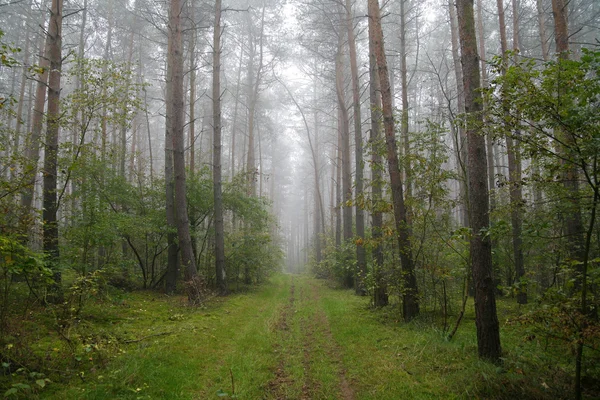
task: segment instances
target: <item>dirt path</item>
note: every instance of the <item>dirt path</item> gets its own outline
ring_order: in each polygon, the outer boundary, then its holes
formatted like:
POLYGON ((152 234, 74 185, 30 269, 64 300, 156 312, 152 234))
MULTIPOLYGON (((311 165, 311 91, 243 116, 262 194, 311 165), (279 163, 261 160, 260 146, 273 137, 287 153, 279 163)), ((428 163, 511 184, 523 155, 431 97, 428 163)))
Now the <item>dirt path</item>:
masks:
POLYGON ((278 365, 267 388, 266 399, 298 399, 302 400, 323 399, 331 399, 352 400, 356 397, 350 381, 347 377, 340 350, 333 336, 327 316, 322 310, 320 288, 312 281, 291 277, 291 282, 288 300, 282 305, 273 328, 276 339, 274 350, 278 356, 278 365))

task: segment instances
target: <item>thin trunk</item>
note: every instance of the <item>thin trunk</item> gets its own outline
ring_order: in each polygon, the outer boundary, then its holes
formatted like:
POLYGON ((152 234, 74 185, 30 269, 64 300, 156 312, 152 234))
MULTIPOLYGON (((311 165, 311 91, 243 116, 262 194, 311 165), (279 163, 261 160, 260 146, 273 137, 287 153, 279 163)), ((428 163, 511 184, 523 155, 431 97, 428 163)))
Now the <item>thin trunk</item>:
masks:
POLYGON ((213 38, 213 86, 212 90, 213 108, 214 149, 213 154, 213 179, 214 201, 215 241, 215 264, 217 288, 222 296, 227 293, 227 286, 225 270, 224 229, 222 201, 222 193, 221 182, 222 178, 221 163, 222 140, 221 135, 221 95, 220 80, 221 58, 221 0, 215 0, 215 20, 213 38))
MULTIPOLYGON (((19 92, 19 96, 17 105, 16 124, 14 138, 14 154, 20 154, 20 150, 21 130, 23 123, 23 109, 25 96, 25 92, 27 80, 27 76, 26 73, 27 69, 25 68, 23 73, 21 77, 19 92)), ((25 40, 24 59, 24 65, 27 66, 29 65, 30 52, 30 31, 28 28, 25 40)), ((27 20, 30 21, 31 19, 30 13, 32 12, 30 8, 29 13, 27 20)))
MULTIPOLYGON (((258 101, 259 87, 262 79, 263 59, 264 29, 266 2, 263 1, 259 42, 259 55, 258 66, 256 76, 252 76, 249 71, 249 81, 254 83, 248 87, 250 91, 249 103, 248 138, 248 142, 247 171, 249 184, 248 193, 252 196, 256 196, 256 180, 257 176, 254 143, 255 139, 254 135, 256 107, 258 101)), ((251 57, 249 63, 253 65, 253 57, 251 57)), ((253 47, 252 40, 249 44, 253 47)), ((253 51, 251 51, 251 55, 253 56, 253 51)))
POLYGON ((189 56, 190 79, 189 83, 190 87, 189 104, 189 125, 188 129, 189 151, 189 165, 190 173, 192 177, 195 172, 195 126, 196 86, 196 54, 195 50, 196 44, 196 37, 197 35, 195 27, 190 28, 189 56))
POLYGON ((382 188, 382 170, 384 168, 380 151, 383 150, 381 144, 381 106, 380 87, 376 62, 374 37, 375 37, 374 27, 372 22, 372 18, 369 18, 369 75, 370 83, 369 88, 371 115, 371 129, 370 133, 371 159, 372 163, 371 170, 372 199, 373 203, 371 234, 375 243, 372 251, 373 257, 373 270, 375 285, 373 289, 373 303, 375 307, 382 307, 388 305, 389 301, 389 297, 387 291, 387 283, 383 275, 383 268, 384 258, 382 241, 383 237, 382 188))
MULTIPOLYGON (((401 106, 400 139, 404 148, 404 162, 399 167, 404 174, 405 194, 406 198, 412 197, 412 191, 410 153, 410 143, 408 135, 409 127, 409 112, 407 70, 406 51, 406 26, 405 3, 408 0, 400 0, 400 46, 399 50, 400 54, 400 67, 401 89, 401 106)), ((407 206, 407 223, 410 223, 410 211, 407 206)))
POLYGON ((341 213, 342 201, 342 190, 341 186, 342 172, 342 157, 341 152, 342 143, 340 129, 342 116, 341 111, 338 106, 338 119, 337 142, 336 150, 337 154, 336 158, 335 193, 335 202, 336 206, 335 211, 335 241, 337 250, 341 249, 342 233, 342 217, 341 213))
MULTIPOLYGON (((177 227, 175 207, 174 153, 173 144, 173 122, 172 118, 174 105, 172 99, 173 95, 172 84, 167 81, 166 94, 166 113, 168 117, 166 118, 165 143, 165 174, 166 196, 166 216, 168 232, 167 235, 167 269, 165 277, 166 293, 171 294, 175 292, 180 269, 179 260, 179 248, 177 242, 177 227)), ((172 74, 172 63, 170 55, 167 64, 167 76, 170 82, 172 74)), ((172 46, 171 41, 171 34, 169 34, 169 48, 172 46)))
MULTIPOLYGON (((173 164, 175 187, 175 212, 178 240, 184 277, 187 282, 191 281, 197 276, 197 271, 191 239, 188 215, 186 193, 185 161, 184 150, 184 122, 183 63, 182 26, 181 20, 182 8, 181 0, 171 0, 169 19, 169 37, 168 60, 170 67, 166 85, 170 88, 169 100, 172 104, 171 114, 166 117, 171 119, 170 126, 172 130, 173 154, 173 164)), ((196 291, 187 295, 192 302, 196 302, 201 299, 196 298, 196 291)))
MULTIPOLYGON (((25 144, 25 156, 28 161, 27 167, 25 171, 25 180, 27 184, 21 195, 21 205, 23 212, 27 214, 26 220, 28 221, 31 217, 31 213, 36 184, 40 149, 40 142, 43 125, 44 115, 44 108, 46 99, 49 70, 49 58, 45 55, 49 53, 50 40, 40 40, 38 64, 43 72, 37 79, 35 101, 33 107, 32 129, 31 134, 25 144)), ((42 21, 41 25, 43 28, 44 24, 42 21)))
MULTIPOLYGON (((514 132, 515 139, 509 134, 507 137, 507 144, 509 171, 511 208, 511 219, 513 234, 513 248, 516 278, 518 286, 517 300, 519 304, 526 304, 528 300, 526 282, 524 281, 525 275, 524 258, 522 246, 522 208, 523 204, 522 191, 522 170, 519 144, 520 130, 516 128, 514 132)), ((519 9, 518 0, 512 0, 513 22, 513 47, 515 63, 518 61, 518 51, 520 50, 519 37, 519 9)))
MULTIPOLYGON (((342 56, 342 37, 340 36, 338 42, 338 48, 335 65, 336 90, 339 114, 339 130, 341 138, 342 168, 342 180, 343 202, 342 215, 343 213, 343 237, 345 242, 349 242, 353 238, 352 215, 352 208, 348 205, 352 200, 352 192, 350 162, 350 143, 349 118, 345 100, 344 79, 342 56)), ((344 284, 348 287, 354 287, 354 271, 347 271, 344 280, 344 284)))
POLYGON ((57 213, 58 209, 57 192, 58 155, 60 112, 61 71, 62 67, 62 11, 63 5, 62 0, 52 0, 51 15, 48 28, 46 55, 49 60, 48 99, 47 127, 44 152, 43 189, 43 251, 48 255, 53 274, 55 290, 60 290, 61 280, 61 273, 57 265, 59 257, 58 228, 57 213))
MULTIPOLYGON (((468 188, 466 178, 466 170, 465 165, 467 157, 466 137, 463 123, 459 121, 456 125, 457 131, 456 141, 459 179, 459 187, 460 195, 462 199, 460 209, 460 219, 463 226, 469 226, 468 213, 468 188)), ((465 111, 464 96, 464 91, 462 87, 463 78, 462 67, 460 62, 458 32, 457 21, 455 5, 453 1, 449 0, 449 10, 451 33, 452 55, 456 82, 457 90, 458 113, 462 115, 465 111)))
POLYGON ((377 0, 368 0, 369 20, 373 25, 373 39, 380 81, 383 113, 383 119, 387 152, 388 169, 390 177, 392 199, 395 223, 398 237, 398 243, 403 276, 403 314, 405 321, 410 321, 419 314, 419 307, 417 283, 414 268, 409 230, 406 217, 406 210, 397 150, 390 84, 384 46, 379 4, 377 0))
MULTIPOLYGON (((478 39, 481 75, 482 87, 487 87, 488 83, 488 79, 486 65, 486 58, 484 34, 482 10, 482 0, 477 0, 477 21, 478 39)), ((494 189, 495 185, 495 174, 494 169, 495 165, 494 160, 494 144, 492 136, 489 133, 486 137, 487 164, 488 176, 488 182, 490 201, 490 212, 494 211, 496 207, 496 198, 494 189)))
POLYGON ((232 127, 231 156, 231 180, 233 181, 235 174, 235 161, 236 139, 236 135, 238 128, 239 104, 241 76, 243 57, 243 52, 241 47, 240 52, 238 68, 237 77, 234 110, 232 127))
MULTIPOLYGON (((106 105, 104 105, 103 110, 103 115, 101 125, 102 138, 101 141, 101 155, 102 165, 106 165, 106 159, 108 139, 108 126, 107 122, 108 116, 108 111, 106 105)), ((113 31, 112 27, 113 21, 113 4, 112 0, 108 0, 108 26, 107 39, 105 45, 103 58, 107 61, 111 58, 111 54, 112 38, 113 31)), ((103 68, 103 75, 105 75, 107 71, 107 67, 105 65, 103 68)))
POLYGON ((358 200, 362 195, 364 189, 363 176, 363 147, 362 126, 360 96, 360 88, 354 28, 354 17, 350 0, 345 0, 346 18, 352 86, 353 110, 355 149, 355 164, 356 172, 355 176, 356 188, 355 196, 357 200, 355 205, 356 219, 356 233, 357 239, 356 252, 357 262, 355 274, 355 293, 361 295, 366 295, 366 290, 364 280, 367 272, 366 253, 364 245, 365 229, 365 220, 363 208, 358 200))
POLYGON ((542 0, 536 0, 536 7, 538 23, 539 34, 540 38, 542 53, 542 57, 544 61, 549 61, 549 50, 548 39, 546 31, 546 23, 544 13, 542 0))

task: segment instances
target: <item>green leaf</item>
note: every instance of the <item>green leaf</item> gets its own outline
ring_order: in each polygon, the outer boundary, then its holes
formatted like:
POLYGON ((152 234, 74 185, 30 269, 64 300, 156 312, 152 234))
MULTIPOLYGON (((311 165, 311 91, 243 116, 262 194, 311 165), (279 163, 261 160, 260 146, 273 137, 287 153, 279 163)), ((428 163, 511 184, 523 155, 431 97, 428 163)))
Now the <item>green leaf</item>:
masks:
POLYGON ((5 397, 10 397, 8 396, 15 395, 18 391, 18 389, 13 387, 13 388, 8 389, 4 394, 5 397))
POLYGON ((43 379, 40 379, 36 380, 36 383, 39 387, 44 388, 46 385, 46 381, 43 379))

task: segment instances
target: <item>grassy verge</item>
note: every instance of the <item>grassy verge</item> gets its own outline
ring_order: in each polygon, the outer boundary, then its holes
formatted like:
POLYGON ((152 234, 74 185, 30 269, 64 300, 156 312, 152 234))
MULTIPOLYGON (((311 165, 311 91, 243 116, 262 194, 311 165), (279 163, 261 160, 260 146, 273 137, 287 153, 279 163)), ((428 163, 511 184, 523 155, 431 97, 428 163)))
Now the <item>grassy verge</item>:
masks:
POLYGON ((42 398, 59 399, 199 399, 218 398, 217 393, 232 395, 234 387, 238 398, 262 398, 265 383, 271 378, 276 361, 272 349, 273 335, 271 327, 277 309, 276 304, 286 299, 288 281, 280 276, 254 292, 213 300, 206 309, 184 307, 182 299, 170 299, 154 294, 134 294, 127 300, 131 305, 118 329, 113 329, 112 335, 127 335, 130 339, 125 340, 128 344, 120 346, 120 355, 104 369, 91 374, 75 386, 57 387, 50 393, 46 392, 42 398))

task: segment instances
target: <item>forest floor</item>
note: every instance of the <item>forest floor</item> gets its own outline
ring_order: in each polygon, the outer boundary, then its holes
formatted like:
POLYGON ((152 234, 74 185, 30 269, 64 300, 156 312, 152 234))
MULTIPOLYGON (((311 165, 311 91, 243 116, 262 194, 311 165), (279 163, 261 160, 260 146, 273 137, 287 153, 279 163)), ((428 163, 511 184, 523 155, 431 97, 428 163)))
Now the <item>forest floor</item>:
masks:
MULTIPOLYGON (((352 291, 329 288, 325 282, 305 276, 281 274, 257 289, 223 298, 213 298, 202 307, 188 307, 182 297, 169 297, 152 292, 130 293, 88 309, 81 318, 89 324, 89 336, 78 338, 86 358, 77 357, 60 378, 49 376, 51 382, 26 398, 64 399, 210 399, 227 398, 250 399, 410 399, 493 398, 500 399, 527 398, 552 399, 570 397, 568 364, 542 362, 539 342, 523 339, 523 332, 503 322, 502 328, 505 363, 501 367, 478 361, 473 316, 468 313, 453 341, 446 340, 442 331, 434 329, 431 321, 419 320, 406 324, 399 321, 396 306, 380 310, 370 309, 366 298, 353 295, 352 291), (86 367, 93 359, 101 361, 91 368, 86 367)), ((52 332, 39 332, 40 340, 50 353, 61 351, 52 332)), ((500 311, 501 322, 507 319, 500 311)))

